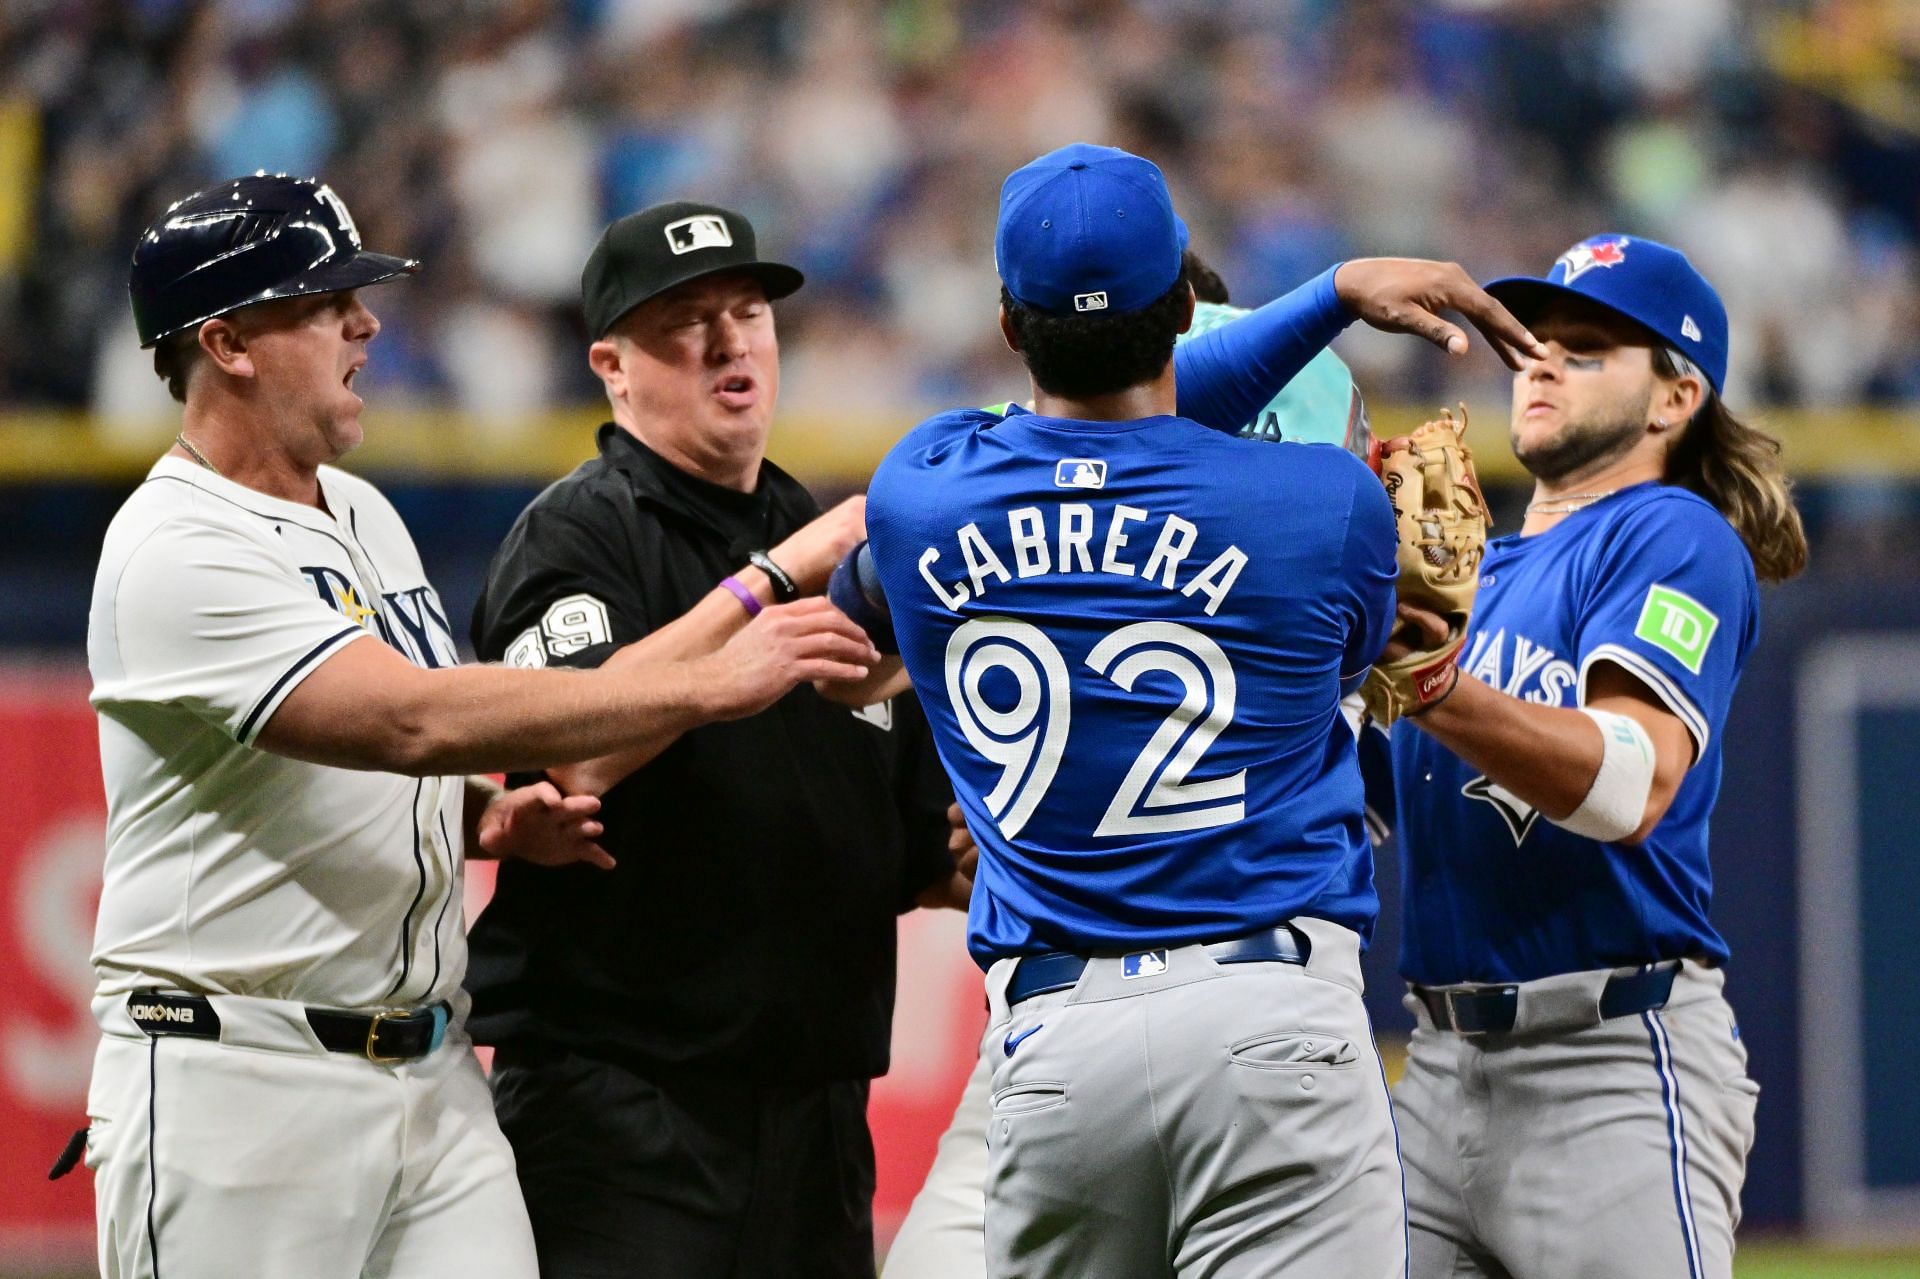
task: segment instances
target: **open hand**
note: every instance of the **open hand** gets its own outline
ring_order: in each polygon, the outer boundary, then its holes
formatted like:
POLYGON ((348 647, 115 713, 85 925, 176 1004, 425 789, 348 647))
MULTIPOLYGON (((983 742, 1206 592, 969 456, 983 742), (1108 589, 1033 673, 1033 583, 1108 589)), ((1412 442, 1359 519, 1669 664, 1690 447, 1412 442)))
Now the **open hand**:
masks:
POLYGON ((1508 367, 1521 372, 1527 358, 1546 358, 1546 348, 1498 301, 1479 287, 1459 264, 1419 259, 1374 258, 1351 260, 1341 265, 1334 276, 1335 289, 1341 301, 1367 324, 1384 331, 1422 336, 1456 356, 1465 354, 1470 344, 1463 329, 1439 317, 1442 311, 1455 311, 1477 327, 1508 367))
POLYGON ((480 818, 477 838, 484 854, 502 860, 513 858, 549 868, 585 862, 610 871, 617 862, 595 841, 604 833, 604 825, 596 818, 601 806, 600 798, 590 795, 565 796, 550 782, 544 781, 504 792, 490 802, 480 818))

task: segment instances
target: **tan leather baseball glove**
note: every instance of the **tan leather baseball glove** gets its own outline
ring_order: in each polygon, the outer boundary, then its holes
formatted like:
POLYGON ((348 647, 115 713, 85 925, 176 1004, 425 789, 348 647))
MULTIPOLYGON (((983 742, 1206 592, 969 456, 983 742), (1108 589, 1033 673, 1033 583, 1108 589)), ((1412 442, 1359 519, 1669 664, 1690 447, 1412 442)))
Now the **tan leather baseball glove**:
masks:
POLYGON ((1408 435, 1376 442, 1368 461, 1381 478, 1394 511, 1399 538, 1397 600, 1438 614, 1448 620, 1448 638, 1438 647, 1430 647, 1416 629, 1402 625, 1394 637, 1415 644, 1416 650, 1395 660, 1376 663, 1363 685, 1362 694, 1370 715, 1383 726, 1404 715, 1419 713, 1449 693, 1457 676, 1456 665, 1475 596, 1490 518, 1464 437, 1467 413, 1461 404, 1458 418, 1448 409, 1408 435))

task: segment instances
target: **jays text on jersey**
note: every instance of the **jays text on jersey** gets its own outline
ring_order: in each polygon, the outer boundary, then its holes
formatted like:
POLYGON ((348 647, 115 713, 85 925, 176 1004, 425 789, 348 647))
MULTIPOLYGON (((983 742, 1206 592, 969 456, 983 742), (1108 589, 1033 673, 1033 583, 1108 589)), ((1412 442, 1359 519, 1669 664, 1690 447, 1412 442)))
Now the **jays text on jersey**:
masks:
POLYGON ((945 413, 922 424, 883 460, 869 491, 868 532, 901 647, 982 854, 970 915, 970 946, 980 961, 1053 949, 1092 951, 1141 942, 1174 945, 1239 935, 1306 913, 1368 934, 1376 908, 1352 734, 1336 731, 1340 695, 1374 658, 1391 621, 1395 534, 1383 489, 1358 461, 1337 447, 1253 444, 1174 416, 1106 423, 1046 418, 1015 409, 945 413))
POLYGON ((93 957, 100 983, 95 1011, 110 1010, 133 989, 160 986, 205 993, 254 995, 348 1009, 452 999, 466 961, 460 907, 464 781, 332 768, 270 754, 252 746, 263 726, 300 681, 355 638, 376 636, 422 667, 454 665, 457 654, 444 612, 400 517, 371 484, 328 466, 318 472, 327 511, 269 497, 178 458, 165 457, 117 514, 106 536, 91 604, 88 643, 108 808, 107 853, 93 957))
POLYGON ((1722 772, 1720 733, 1740 671, 1758 636, 1757 587, 1750 558, 1729 523, 1703 499, 1678 487, 1647 483, 1611 495, 1534 537, 1512 535, 1490 542, 1461 669, 1502 691, 1546 706, 1580 705, 1594 664, 1611 661, 1641 680, 1687 728, 1697 756, 1665 816, 1643 846, 1605 845, 1562 829, 1422 732, 1392 734, 1405 876, 1406 927, 1401 972, 1420 985, 1512 981, 1689 956, 1724 962, 1728 949, 1706 917, 1711 893, 1706 830, 1722 772))

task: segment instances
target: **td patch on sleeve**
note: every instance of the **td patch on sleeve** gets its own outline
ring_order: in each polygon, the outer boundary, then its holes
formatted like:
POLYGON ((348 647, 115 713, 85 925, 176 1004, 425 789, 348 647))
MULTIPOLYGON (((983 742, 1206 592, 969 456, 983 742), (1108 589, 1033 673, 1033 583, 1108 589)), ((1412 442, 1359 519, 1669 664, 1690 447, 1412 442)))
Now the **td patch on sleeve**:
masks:
POLYGON ((1634 632, 1635 636, 1669 653, 1696 675, 1701 673, 1707 651, 1719 624, 1718 617, 1698 601, 1684 593, 1656 583, 1649 590, 1634 632))

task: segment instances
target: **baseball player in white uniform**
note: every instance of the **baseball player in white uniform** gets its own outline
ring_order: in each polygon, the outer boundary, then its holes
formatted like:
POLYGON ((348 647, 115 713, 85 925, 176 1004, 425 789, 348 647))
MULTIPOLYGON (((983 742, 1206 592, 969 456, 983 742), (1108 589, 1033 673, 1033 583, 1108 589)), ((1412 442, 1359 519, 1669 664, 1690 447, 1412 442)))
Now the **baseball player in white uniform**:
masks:
MULTIPOLYGON (((362 436, 352 382, 380 325, 354 290, 416 270, 418 263, 363 251, 349 213, 329 188, 310 180, 256 174, 179 201, 142 237, 130 272, 137 328, 185 411, 179 440, 117 514, 104 542, 91 608, 88 642, 108 807, 107 859, 94 951, 101 1042, 89 1095, 86 1161, 95 1170, 101 1272, 108 1276, 534 1276, 534 1250, 511 1159, 464 1028, 461 874, 469 846, 586 875, 612 863, 598 844, 597 801, 540 784, 504 794, 465 773, 546 767, 667 740, 699 723, 757 712, 802 680, 861 677, 875 654, 860 632, 820 599, 765 610, 750 625, 738 599, 723 589, 623 661, 592 672, 460 668, 444 611, 399 516, 372 485, 328 466, 362 436)), ((774 552, 804 579, 823 581, 845 543, 810 526, 774 552)), ((771 582, 745 566, 734 578, 771 603, 771 582)))

